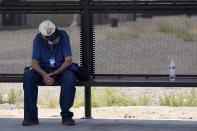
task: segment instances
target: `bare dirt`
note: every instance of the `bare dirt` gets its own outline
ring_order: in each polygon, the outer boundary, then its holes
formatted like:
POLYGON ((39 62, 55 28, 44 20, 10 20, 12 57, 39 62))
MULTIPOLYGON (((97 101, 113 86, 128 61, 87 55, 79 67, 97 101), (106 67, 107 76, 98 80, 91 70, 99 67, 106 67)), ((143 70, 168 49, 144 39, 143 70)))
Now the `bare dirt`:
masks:
MULTIPOLYGON (((121 118, 140 119, 192 119, 197 120, 197 107, 172 107, 152 106, 129 106, 127 107, 108 107, 96 108, 92 108, 92 117, 95 118, 121 118)), ((22 118, 23 116, 23 109, 8 109, 10 110, 4 109, 0 109, 0 117, 17 117, 22 118)), ((54 109, 44 108, 40 108, 39 111, 39 117, 60 117, 60 109, 54 109)), ((70 110, 74 112, 74 118, 83 118, 84 116, 84 108, 80 107, 82 108, 74 108, 70 110)))

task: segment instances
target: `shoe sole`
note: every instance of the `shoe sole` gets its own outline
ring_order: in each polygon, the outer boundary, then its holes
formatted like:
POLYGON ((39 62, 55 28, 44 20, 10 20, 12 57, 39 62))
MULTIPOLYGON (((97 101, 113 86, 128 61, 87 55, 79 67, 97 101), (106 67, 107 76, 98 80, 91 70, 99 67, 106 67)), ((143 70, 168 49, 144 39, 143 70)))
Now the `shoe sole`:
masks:
POLYGON ((62 121, 62 125, 72 126, 77 124, 75 123, 71 124, 63 123, 62 121))
POLYGON ((26 123, 23 121, 22 125, 25 126, 32 126, 40 123, 37 121, 38 122, 26 123))
POLYGON ((71 126, 77 125, 75 124, 67 124, 63 123, 65 124, 62 123, 62 125, 71 126))

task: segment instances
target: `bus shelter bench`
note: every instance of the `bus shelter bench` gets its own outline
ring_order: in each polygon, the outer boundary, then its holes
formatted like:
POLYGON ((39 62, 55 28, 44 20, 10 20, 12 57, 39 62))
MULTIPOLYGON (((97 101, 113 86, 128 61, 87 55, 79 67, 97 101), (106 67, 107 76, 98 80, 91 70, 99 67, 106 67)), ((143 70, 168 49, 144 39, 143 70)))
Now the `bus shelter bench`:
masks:
MULTIPOLYGON (((197 76, 177 76, 175 81, 170 81, 168 76, 166 75, 161 76, 163 75, 158 76, 154 75, 149 76, 137 75, 108 75, 102 74, 104 75, 95 75, 88 81, 78 81, 76 86, 84 86, 85 88, 85 118, 91 118, 91 87, 94 86, 104 87, 108 86, 113 87, 197 87, 197 76)), ((60 86, 60 84, 58 83, 56 83, 52 86, 60 86)), ((44 86, 44 84, 43 84, 39 86, 44 86)), ((25 117, 25 113, 24 111, 24 115, 25 117)))
MULTIPOLYGON (((93 86, 104 87, 108 86, 109 87, 197 87, 197 76, 195 75, 186 76, 183 75, 177 76, 175 81, 170 81, 168 75, 121 75, 117 74, 113 75, 105 74, 100 74, 98 75, 93 75, 89 81, 78 81, 76 85, 77 86, 81 86, 85 87, 85 92, 84 90, 85 96, 85 118, 91 118, 91 87, 93 86)), ((22 74, 18 75, 6 74, 5 75, 1 74, 0 77, 0 82, 22 82, 23 75, 22 74)), ((60 84, 58 83, 56 83, 52 86, 60 86, 60 84)), ((43 83, 42 85, 38 85, 41 86, 45 86, 43 83)), ((25 110, 24 112, 24 118, 25 116, 25 110)))

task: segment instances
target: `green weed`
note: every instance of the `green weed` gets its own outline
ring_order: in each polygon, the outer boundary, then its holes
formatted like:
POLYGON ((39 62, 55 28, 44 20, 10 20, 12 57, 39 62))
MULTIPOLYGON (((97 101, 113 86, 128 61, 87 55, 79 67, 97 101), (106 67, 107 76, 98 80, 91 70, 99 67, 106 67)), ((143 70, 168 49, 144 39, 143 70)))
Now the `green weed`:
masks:
POLYGON ((154 18, 154 22, 155 22, 158 29, 158 32, 163 33, 169 34, 173 34, 182 39, 186 42, 190 42, 194 41, 193 35, 190 31, 194 26, 194 25, 190 20, 188 16, 168 16, 164 17, 156 17, 154 18))
POLYGON ((0 92, 0 104, 3 104, 4 103, 3 98, 3 93, 0 92))
MULTIPOLYGON (((134 99, 132 95, 127 95, 123 93, 119 93, 116 88, 110 88, 108 87, 103 90, 99 92, 98 93, 97 88, 93 87, 92 90, 91 99, 91 103, 92 107, 102 107, 119 106, 134 106, 139 105, 144 106, 151 105, 151 101, 149 97, 146 95, 143 97, 139 97, 138 101, 135 99, 134 99)), ((79 107, 84 106, 84 96, 82 95, 79 96, 77 95, 76 94, 75 103, 73 107, 79 107)))
POLYGON ((176 36, 183 39, 185 42, 190 42, 194 41, 194 38, 192 34, 190 33, 183 33, 185 34, 176 33, 176 36))
POLYGON ((105 88, 103 92, 99 95, 97 99, 99 100, 98 105, 101 106, 108 106, 106 107, 113 106, 131 106, 136 105, 136 100, 134 99, 133 98, 131 95, 126 95, 123 93, 118 93, 116 88, 111 88, 107 87, 109 88, 105 88))
POLYGON ((137 105, 140 106, 151 106, 152 104, 152 103, 148 95, 144 95, 142 98, 141 95, 138 99, 138 101, 137 105))
POLYGON ((76 108, 84 106, 85 102, 84 101, 84 93, 82 93, 77 90, 76 89, 76 93, 73 107, 76 108))
POLYGON ((189 107, 187 106, 191 107, 189 106, 197 106, 197 91, 195 89, 191 89, 190 93, 188 94, 179 93, 178 95, 173 95, 169 94, 171 95, 164 94, 164 98, 160 97, 159 100, 159 104, 162 106, 174 106, 178 107, 183 106, 189 107))
POLYGON ((52 108, 57 108, 59 104, 59 99, 53 96, 52 96, 50 91, 47 92, 47 96, 48 102, 47 107, 52 108))
POLYGON ((39 98, 38 97, 37 104, 40 105, 45 105, 45 103, 43 99, 39 98))
POLYGON ((129 32, 131 33, 125 32, 120 32, 122 33, 114 34, 109 34, 107 37, 107 39, 114 40, 125 40, 132 39, 136 39, 140 36, 136 33, 129 32))
POLYGON ((19 90, 17 91, 13 89, 10 89, 9 93, 8 91, 8 99, 6 100, 4 100, 10 104, 15 104, 17 102, 23 101, 22 92, 22 90, 19 90))

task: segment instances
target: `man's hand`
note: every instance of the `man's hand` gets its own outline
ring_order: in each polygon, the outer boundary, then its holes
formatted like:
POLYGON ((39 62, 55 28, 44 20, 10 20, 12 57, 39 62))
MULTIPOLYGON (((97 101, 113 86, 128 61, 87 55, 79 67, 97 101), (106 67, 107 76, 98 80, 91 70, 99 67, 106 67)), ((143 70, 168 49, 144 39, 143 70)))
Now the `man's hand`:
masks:
POLYGON ((46 85, 53 85, 55 81, 52 77, 51 79, 51 74, 47 74, 43 76, 43 80, 46 85))

